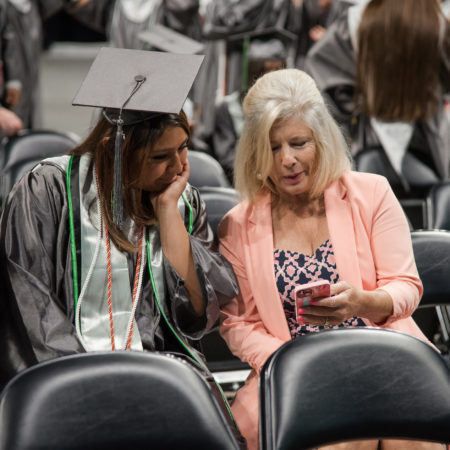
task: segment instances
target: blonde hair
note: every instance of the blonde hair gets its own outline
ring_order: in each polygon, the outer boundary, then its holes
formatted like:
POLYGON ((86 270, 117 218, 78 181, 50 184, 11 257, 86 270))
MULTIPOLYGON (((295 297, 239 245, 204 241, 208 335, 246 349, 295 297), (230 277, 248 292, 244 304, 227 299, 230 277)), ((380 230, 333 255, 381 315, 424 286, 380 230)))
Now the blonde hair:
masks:
POLYGON ((314 180, 310 192, 310 197, 316 197, 322 194, 328 184, 337 179, 346 171, 351 169, 351 165, 348 147, 338 126, 331 116, 313 79, 303 71, 296 69, 283 69, 268 73, 257 80, 248 92, 243 102, 244 125, 237 149, 234 171, 235 177, 235 186, 242 196, 253 203, 257 194, 271 192, 277 194, 276 188, 270 180, 269 175, 273 165, 273 156, 269 138, 271 130, 289 119, 296 117, 311 129, 316 148, 316 155, 313 171, 314 180))

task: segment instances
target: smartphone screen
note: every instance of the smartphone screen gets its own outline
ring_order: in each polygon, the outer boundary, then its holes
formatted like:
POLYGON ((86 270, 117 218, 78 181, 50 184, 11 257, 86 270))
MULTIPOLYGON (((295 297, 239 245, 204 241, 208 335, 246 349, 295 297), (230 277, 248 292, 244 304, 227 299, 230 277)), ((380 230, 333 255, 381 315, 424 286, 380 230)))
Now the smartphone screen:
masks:
POLYGON ((330 283, 326 280, 319 280, 319 281, 297 286, 294 291, 296 304, 296 310, 298 313, 298 309, 304 306, 309 306, 312 300, 316 300, 330 296, 330 283))

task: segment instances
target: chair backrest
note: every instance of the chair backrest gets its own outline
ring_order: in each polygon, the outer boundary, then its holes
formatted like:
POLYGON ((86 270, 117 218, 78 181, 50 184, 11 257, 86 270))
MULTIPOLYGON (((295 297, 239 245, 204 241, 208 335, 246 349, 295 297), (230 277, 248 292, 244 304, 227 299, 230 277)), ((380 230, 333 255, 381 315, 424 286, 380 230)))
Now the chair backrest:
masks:
POLYGON ((409 184, 408 190, 399 176, 395 171, 392 166, 382 147, 375 147, 365 149, 357 153, 354 157, 354 166, 357 171, 379 174, 387 178, 392 189, 398 198, 407 216, 410 225, 410 229, 424 228, 427 226, 426 203, 426 196, 431 186, 438 182, 437 176, 425 165, 412 155, 407 153, 404 158, 402 169, 409 184))
POLYGON ((414 255, 418 272, 423 284, 424 290, 420 306, 450 305, 450 231, 438 230, 419 230, 411 233, 414 255))
POLYGON ((231 187, 231 184, 227 178, 223 169, 219 162, 210 155, 201 151, 190 150, 188 153, 188 159, 190 166, 190 170, 189 183, 196 187, 208 186, 225 187, 231 187))
MULTIPOLYGON (((388 180, 396 193, 402 196, 409 196, 405 191, 400 178, 393 168, 382 147, 373 147, 362 150, 355 155, 354 160, 356 170, 363 172, 375 173, 385 176, 388 180)), ((418 189, 425 190, 439 181, 438 177, 431 169, 410 153, 406 153, 402 165, 402 170, 413 192, 418 189)))
POLYGON ((312 448, 336 442, 382 438, 395 438, 443 442, 450 442, 450 372, 440 355, 429 345, 407 334, 385 329, 362 327, 330 330, 310 334, 286 343, 269 358, 262 370, 260 377, 260 427, 262 449, 293 450, 312 448))
POLYGON ((382 147, 374 147, 372 148, 368 148, 360 151, 353 157, 354 161, 355 169, 360 172, 374 173, 385 176, 388 180, 392 188, 397 195, 405 196, 405 191, 399 177, 393 168, 382 147))
POLYGON ((79 143, 79 137, 72 133, 66 133, 50 130, 26 130, 20 134, 9 139, 4 146, 1 173, 2 171, 2 179, 0 187, 0 208, 1 210, 2 199, 4 200, 14 185, 27 171, 31 169, 40 161, 46 158, 65 154, 79 143))
POLYGON ((444 181, 434 184, 428 193, 427 200, 428 226, 431 229, 437 229, 450 230, 450 181, 444 181))
POLYGON ((237 191, 230 187, 200 187, 199 189, 202 199, 205 203, 208 218, 208 222, 212 229, 216 242, 218 242, 217 232, 217 228, 224 215, 239 202, 239 196, 237 191))
POLYGON ((225 417, 206 380, 188 363, 172 356, 141 352, 101 352, 64 357, 42 363, 20 373, 4 388, 0 401, 0 450, 26 450, 49 449, 67 450, 122 449, 235 449, 239 448, 225 417))

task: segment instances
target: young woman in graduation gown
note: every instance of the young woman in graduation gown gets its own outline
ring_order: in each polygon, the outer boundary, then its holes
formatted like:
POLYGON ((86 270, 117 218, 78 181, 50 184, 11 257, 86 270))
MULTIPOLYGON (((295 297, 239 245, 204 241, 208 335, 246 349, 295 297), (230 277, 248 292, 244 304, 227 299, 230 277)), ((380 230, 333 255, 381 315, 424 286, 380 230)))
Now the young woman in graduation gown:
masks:
POLYGON ((2 349, 1 382, 5 382, 19 371, 38 362, 65 355, 93 350, 130 349, 186 352, 185 346, 195 353, 191 340, 198 340, 218 320, 219 306, 236 293, 236 284, 230 266, 212 249, 213 235, 208 225, 205 209, 197 190, 188 184, 189 168, 187 158, 189 129, 185 115, 162 114, 126 128, 123 146, 124 214, 121 228, 113 223, 111 192, 113 182, 115 127, 103 116, 88 138, 69 155, 45 160, 21 179, 12 192, 3 214, 1 224, 2 288, 0 339, 2 349), (112 283, 108 285, 106 274, 109 267, 112 271, 112 283), (112 298, 112 317, 108 311, 107 300, 112 298))

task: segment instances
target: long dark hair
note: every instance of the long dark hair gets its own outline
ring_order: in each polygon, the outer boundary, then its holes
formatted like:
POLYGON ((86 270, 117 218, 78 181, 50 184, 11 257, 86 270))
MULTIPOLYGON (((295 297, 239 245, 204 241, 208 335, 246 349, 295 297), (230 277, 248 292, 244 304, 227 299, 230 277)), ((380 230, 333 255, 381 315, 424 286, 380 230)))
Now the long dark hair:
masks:
POLYGON ((439 2, 435 0, 372 0, 365 8, 358 31, 358 45, 356 67, 356 89, 362 111, 365 115, 389 121, 426 121, 436 113, 439 76, 440 54, 439 41, 440 25, 440 9, 439 2))
MULTIPOLYGON (((159 114, 136 124, 123 126, 125 138, 123 142, 123 201, 124 209, 128 215, 136 224, 141 226, 153 224, 156 220, 153 208, 146 192, 139 188, 137 181, 141 178, 142 173, 146 166, 144 162, 148 152, 168 127, 181 127, 190 139, 191 131, 185 114, 182 110, 179 114, 159 114)), ((88 137, 70 153, 79 156, 90 153, 93 157, 98 179, 100 202, 105 223, 112 240, 118 249, 133 252, 138 249, 130 242, 121 229, 114 224, 112 209, 112 194, 114 179, 114 148, 116 127, 102 116, 88 137)))

